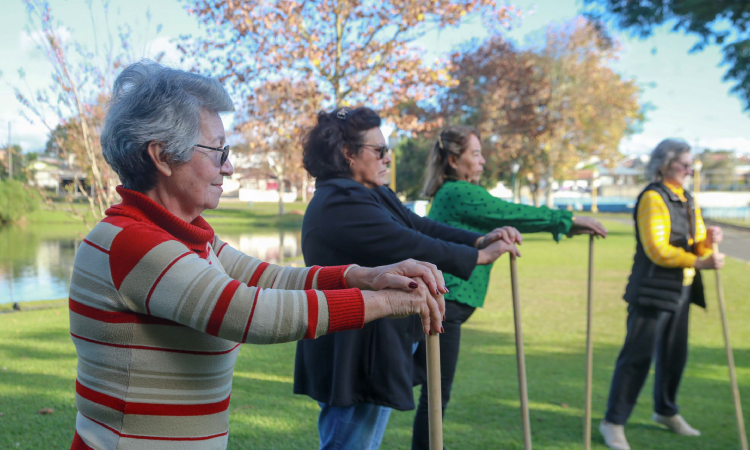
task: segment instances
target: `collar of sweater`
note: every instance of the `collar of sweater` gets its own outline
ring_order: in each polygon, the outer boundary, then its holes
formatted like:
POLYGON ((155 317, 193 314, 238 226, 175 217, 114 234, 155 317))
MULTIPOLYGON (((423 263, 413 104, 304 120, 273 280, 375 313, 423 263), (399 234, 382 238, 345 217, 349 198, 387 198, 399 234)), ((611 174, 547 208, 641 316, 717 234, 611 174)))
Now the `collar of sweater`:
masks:
POLYGON ((104 213, 108 216, 122 216, 131 218, 137 221, 152 224, 164 230, 193 250, 201 254, 207 253, 207 245, 214 239, 214 232, 211 226, 199 215, 191 224, 179 218, 143 194, 132 190, 127 189, 122 186, 117 186, 116 190, 122 198, 122 203, 112 206, 104 213))
POLYGON ((687 200, 684 194, 684 188, 680 185, 664 181, 664 185, 671 191, 680 198, 681 201, 686 202, 687 200))

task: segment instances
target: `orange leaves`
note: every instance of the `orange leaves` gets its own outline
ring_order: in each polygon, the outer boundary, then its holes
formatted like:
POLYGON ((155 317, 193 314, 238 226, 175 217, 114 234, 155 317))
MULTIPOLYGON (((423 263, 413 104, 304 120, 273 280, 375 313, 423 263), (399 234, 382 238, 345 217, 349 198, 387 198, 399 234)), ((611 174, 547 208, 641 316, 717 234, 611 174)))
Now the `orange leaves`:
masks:
POLYGON ((608 66, 619 49, 618 44, 583 20, 578 19, 562 25, 548 28, 545 47, 520 52, 500 37, 494 37, 469 53, 452 55, 452 77, 461 81, 441 99, 442 114, 477 126, 485 139, 485 148, 489 149, 496 169, 514 159, 522 163, 522 173, 533 175, 537 179, 561 176, 569 168, 583 158, 595 154, 604 160, 616 154, 619 142, 642 117, 638 100, 639 90, 633 82, 625 80, 608 66))

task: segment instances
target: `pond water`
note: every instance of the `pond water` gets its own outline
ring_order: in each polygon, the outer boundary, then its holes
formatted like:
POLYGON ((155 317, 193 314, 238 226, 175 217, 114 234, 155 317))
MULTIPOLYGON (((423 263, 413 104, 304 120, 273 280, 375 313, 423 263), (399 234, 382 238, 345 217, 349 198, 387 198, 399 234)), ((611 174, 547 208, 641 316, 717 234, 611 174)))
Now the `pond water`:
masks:
MULTIPOLYGON (((48 226, 42 227, 0 227, 0 303, 46 300, 67 298, 70 280, 76 251, 86 232, 75 228, 48 226)), ((237 232, 235 228, 229 232, 223 232, 219 229, 216 233, 228 244, 244 253, 270 263, 280 263, 284 260, 301 256, 301 232, 297 230, 260 230, 254 229, 250 232, 237 232)))

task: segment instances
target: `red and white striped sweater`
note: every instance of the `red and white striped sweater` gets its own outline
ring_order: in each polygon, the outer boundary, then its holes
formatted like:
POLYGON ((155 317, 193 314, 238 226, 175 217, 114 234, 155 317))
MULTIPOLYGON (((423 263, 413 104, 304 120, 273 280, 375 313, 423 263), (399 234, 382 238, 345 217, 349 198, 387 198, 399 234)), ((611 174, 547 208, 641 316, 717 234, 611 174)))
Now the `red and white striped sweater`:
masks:
POLYGON ((119 187, 124 202, 107 210, 107 216, 89 233, 77 251, 70 289, 70 331, 79 357, 76 385, 77 422, 72 449, 225 449, 228 435, 228 410, 234 365, 241 343, 270 344, 315 337, 340 330, 361 328, 364 323, 364 303, 360 290, 346 288, 344 276, 347 266, 334 267, 288 268, 268 264, 237 251, 221 241, 201 216, 189 225, 142 194, 119 187))

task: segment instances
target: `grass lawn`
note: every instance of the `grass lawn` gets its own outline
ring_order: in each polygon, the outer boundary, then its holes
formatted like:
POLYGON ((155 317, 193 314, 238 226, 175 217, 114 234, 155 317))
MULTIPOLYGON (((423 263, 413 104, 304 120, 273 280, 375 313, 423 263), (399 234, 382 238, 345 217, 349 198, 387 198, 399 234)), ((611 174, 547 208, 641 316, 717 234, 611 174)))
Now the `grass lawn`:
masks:
MULTIPOLYGON (((581 449, 583 410, 587 239, 579 238, 555 244, 548 235, 526 236, 519 265, 534 448, 541 449, 581 449)), ((0 449, 69 449, 75 423, 74 390, 76 355, 68 333, 67 309, 57 308, 0 315, 0 445, 0 449), (41 408, 54 408, 52 415, 37 414, 41 408)), ((522 449, 508 261, 506 256, 495 265, 485 308, 476 312, 464 328, 461 358, 444 427, 447 449, 522 449)), ((680 397, 683 415, 704 434, 698 438, 679 437, 650 423, 652 376, 627 429, 632 448, 655 449, 730 449, 738 446, 713 275, 706 275, 709 312, 692 307, 690 358, 680 397)), ((317 405, 308 398, 291 395, 295 344, 243 347, 236 367, 231 405, 229 449, 317 449, 317 405)), ((610 238, 596 243, 594 409, 594 427, 602 417, 614 362, 625 333, 625 304, 620 299, 630 267, 634 245, 631 226, 609 220, 610 238)), ((741 392, 747 405, 750 400, 750 286, 750 266, 731 260, 722 273, 741 392)), ((382 449, 409 449, 413 412, 393 412, 382 449)), ((593 448, 605 448, 595 428, 593 448)))
MULTIPOLYGON (((226 229, 235 227, 244 229, 251 228, 300 228, 306 204, 302 202, 285 203, 286 215, 278 216, 278 203, 255 203, 251 206, 244 202, 223 199, 219 207, 214 210, 206 210, 202 215, 216 228, 226 229)), ((57 228, 74 228, 86 234, 86 229, 82 221, 71 214, 71 209, 80 212, 88 212, 88 204, 80 202, 70 205, 57 202, 51 207, 42 203, 38 209, 27 216, 25 221, 27 225, 37 225, 42 226, 53 225, 57 228)))

